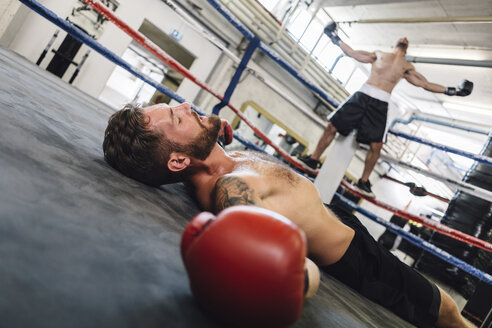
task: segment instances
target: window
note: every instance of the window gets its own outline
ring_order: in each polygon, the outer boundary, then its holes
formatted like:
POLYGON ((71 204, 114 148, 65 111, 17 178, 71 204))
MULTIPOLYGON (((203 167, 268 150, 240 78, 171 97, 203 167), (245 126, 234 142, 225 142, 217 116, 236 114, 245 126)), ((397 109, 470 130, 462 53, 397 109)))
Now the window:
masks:
POLYGON ((319 54, 317 50, 313 53, 320 63, 328 70, 330 70, 339 56, 343 54, 340 48, 329 41, 327 37, 323 37, 322 39, 323 41, 323 38, 326 43, 324 47, 318 46, 317 49, 320 49, 319 54))
MULTIPOLYGON (((148 102, 155 92, 155 88, 147 84, 119 66, 116 66, 99 97, 100 100, 114 108, 119 108, 126 103, 134 102, 143 104, 148 102)), ((129 46, 122 56, 123 59, 136 68, 145 75, 156 81, 161 81, 166 70, 163 66, 146 56, 144 50, 139 50, 135 47, 129 46)))
POLYGON ((274 8, 276 7, 279 0, 259 0, 258 2, 268 11, 273 13, 274 8))
POLYGON ((359 68, 356 68, 354 72, 350 78, 346 83, 345 88, 351 94, 357 91, 367 79, 367 76, 365 72, 359 68))
MULTIPOLYGON (((306 49, 310 51, 315 47, 316 43, 322 34, 323 32, 324 27, 320 21, 316 19, 314 19, 308 27, 306 31, 300 40, 300 43, 304 45, 306 49)), ((317 49, 319 46, 319 42, 316 47, 317 49)))
MULTIPOLYGON (((315 17, 313 17, 315 10, 314 6, 306 8, 304 4, 300 4, 291 16, 287 26, 287 31, 291 34, 293 38, 299 40, 299 45, 303 48, 312 53, 312 56, 328 71, 332 70, 331 74, 342 83, 349 92, 352 93, 359 89, 367 78, 367 74, 362 70, 355 66, 354 59, 347 57, 342 57, 343 53, 339 47, 333 44, 329 38, 323 34, 323 30, 326 25, 333 21, 323 8, 318 10, 315 17)), ((284 17, 288 8, 287 4, 290 3, 286 0, 258 0, 264 7, 275 15, 284 17)))
POLYGON ((353 69, 354 69, 355 63, 354 63, 352 58, 348 57, 342 57, 338 62, 334 69, 333 70, 333 75, 342 82, 342 84, 346 83, 351 74, 353 69))
POLYGON ((292 14, 291 20, 287 28, 288 30, 292 35, 295 39, 299 40, 301 37, 304 31, 308 25, 311 19, 312 15, 304 8, 299 7, 293 15, 292 14))

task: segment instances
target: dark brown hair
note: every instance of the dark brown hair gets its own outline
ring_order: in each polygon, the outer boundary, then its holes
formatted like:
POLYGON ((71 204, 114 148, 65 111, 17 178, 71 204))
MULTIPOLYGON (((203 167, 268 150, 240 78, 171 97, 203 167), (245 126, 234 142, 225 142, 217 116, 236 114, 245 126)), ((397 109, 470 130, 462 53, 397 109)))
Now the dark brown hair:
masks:
POLYGON ((120 110, 115 113, 109 118, 107 127, 105 133, 103 144, 104 157, 106 161, 110 166, 124 174, 134 179, 147 184, 155 186, 167 183, 175 182, 177 178, 170 178, 171 172, 167 168, 167 163, 171 149, 173 149, 173 143, 168 140, 164 135, 155 133, 147 128, 147 123, 143 112, 139 106, 131 104, 127 104, 120 110))
POLYGON ((406 52, 408 48, 408 43, 398 41, 396 45, 397 48, 401 48, 402 50, 406 52))

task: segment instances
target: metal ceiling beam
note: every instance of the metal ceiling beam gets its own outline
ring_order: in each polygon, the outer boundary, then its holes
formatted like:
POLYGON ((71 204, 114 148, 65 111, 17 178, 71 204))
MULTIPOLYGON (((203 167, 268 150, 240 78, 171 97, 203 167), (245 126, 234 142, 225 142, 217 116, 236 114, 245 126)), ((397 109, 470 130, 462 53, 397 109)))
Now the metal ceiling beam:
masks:
POLYGON ((405 56, 405 58, 408 62, 417 63, 441 64, 444 65, 465 66, 482 67, 492 68, 492 61, 485 61, 471 60, 457 59, 439 58, 417 57, 409 56, 405 56))
POLYGON ((393 23, 403 24, 408 23, 410 24, 415 23, 477 23, 492 22, 492 16, 456 16, 454 17, 436 17, 418 18, 420 17, 412 18, 397 18, 375 19, 364 19, 352 21, 341 21, 337 23, 341 24, 370 24, 393 23))

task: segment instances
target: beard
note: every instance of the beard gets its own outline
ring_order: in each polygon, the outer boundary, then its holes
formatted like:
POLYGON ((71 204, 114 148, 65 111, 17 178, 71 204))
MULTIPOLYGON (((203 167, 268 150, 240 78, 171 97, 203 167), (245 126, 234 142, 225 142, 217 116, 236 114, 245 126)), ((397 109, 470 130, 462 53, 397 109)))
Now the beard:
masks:
POLYGON ((209 126, 204 125, 199 119, 197 114, 195 113, 197 119, 202 129, 199 135, 188 144, 184 146, 183 152, 188 155, 192 157, 196 158, 200 160, 205 160, 210 154, 212 150, 217 142, 218 136, 221 126, 221 120, 217 115, 212 115, 208 117, 209 126))

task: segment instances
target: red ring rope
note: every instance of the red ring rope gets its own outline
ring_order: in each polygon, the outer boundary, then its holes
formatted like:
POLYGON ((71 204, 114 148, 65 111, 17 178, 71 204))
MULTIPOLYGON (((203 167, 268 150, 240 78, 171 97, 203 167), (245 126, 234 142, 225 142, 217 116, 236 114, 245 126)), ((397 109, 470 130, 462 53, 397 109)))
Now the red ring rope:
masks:
POLYGON ((342 185, 348 189, 352 193, 374 204, 379 207, 383 208, 405 219, 417 222, 431 229, 455 239, 483 249, 488 251, 492 251, 492 244, 464 233, 458 230, 451 228, 433 220, 419 216, 414 215, 399 209, 373 198, 370 198, 356 191, 350 183, 342 179, 342 185))
MULTIPOLYGON (((430 196, 434 198, 444 202, 449 203, 449 199, 446 198, 436 194, 429 192, 424 189, 424 192, 426 196, 430 196)), ((408 187, 411 188, 408 184, 396 179, 389 176, 385 174, 386 175, 382 175, 381 177, 397 183, 408 187)))

